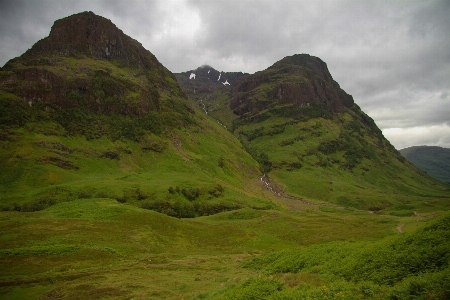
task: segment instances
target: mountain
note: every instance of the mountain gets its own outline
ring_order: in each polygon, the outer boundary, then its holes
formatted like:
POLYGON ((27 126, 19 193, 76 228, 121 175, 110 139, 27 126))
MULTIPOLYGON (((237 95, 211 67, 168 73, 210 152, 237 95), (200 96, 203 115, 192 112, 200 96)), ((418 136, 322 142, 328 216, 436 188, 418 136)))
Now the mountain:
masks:
POLYGON ((90 12, 85 12, 55 21, 48 37, 39 41, 23 55, 8 62, 0 71, 0 119, 2 147, 0 151, 0 165, 2 169, 0 176, 0 205, 4 210, 35 211, 51 206, 62 201, 99 196, 106 197, 178 216, 195 216, 248 206, 258 207, 271 206, 269 201, 252 196, 251 188, 260 189, 255 182, 259 174, 258 165, 233 136, 191 104, 172 73, 138 42, 125 34, 109 20, 90 12), (242 195, 236 202, 236 194, 242 195))
MULTIPOLYGON (((23 99, 29 107, 44 106, 57 112, 76 110, 82 108, 87 113, 100 113, 110 115, 124 115, 141 116, 154 112, 166 112, 174 115, 173 107, 182 107, 176 115, 168 116, 161 121, 174 122, 181 120, 188 122, 192 112, 188 111, 184 94, 176 83, 174 76, 147 50, 139 43, 126 35, 107 19, 97 16, 91 12, 85 12, 55 22, 49 36, 39 41, 21 57, 11 60, 2 68, 1 87, 2 99, 11 99, 10 109, 24 110, 23 105, 13 101, 17 97, 23 99)), ((10 116, 19 114, 13 111, 4 111, 1 118, 4 124, 10 116)), ((23 113, 21 118, 14 120, 19 126, 25 123, 30 117, 23 113)))
MULTIPOLYGON (((207 87, 193 99, 198 105, 206 107, 205 112, 223 124, 233 133, 260 164, 262 170, 270 180, 273 188, 279 193, 289 197, 330 202, 342 206, 373 210, 396 210, 424 204, 421 197, 435 195, 445 195, 449 187, 437 182, 419 170, 406 160, 385 138, 373 120, 361 110, 350 95, 346 93, 332 77, 325 63, 319 58, 304 53, 286 57, 264 70, 251 75, 240 76, 227 90, 213 88, 208 81, 204 83, 207 87), (410 200, 405 203, 405 194, 410 200)), ((185 78, 188 73, 175 75, 181 86, 186 90, 185 78)))
POLYGON ((304 54, 287 57, 265 70, 252 74, 219 72, 208 66, 174 75, 136 41, 124 34, 109 20, 89 11, 55 21, 49 35, 21 56, 8 62, 0 71, 0 292, 6 299, 204 299, 307 298, 391 299, 416 298, 448 298, 449 186, 413 166, 392 147, 375 124, 333 80, 324 62, 318 58, 304 54))
POLYGON ((431 176, 445 182, 450 183, 450 149, 436 146, 414 146, 399 150, 401 154, 415 165, 422 170, 426 172, 431 176))

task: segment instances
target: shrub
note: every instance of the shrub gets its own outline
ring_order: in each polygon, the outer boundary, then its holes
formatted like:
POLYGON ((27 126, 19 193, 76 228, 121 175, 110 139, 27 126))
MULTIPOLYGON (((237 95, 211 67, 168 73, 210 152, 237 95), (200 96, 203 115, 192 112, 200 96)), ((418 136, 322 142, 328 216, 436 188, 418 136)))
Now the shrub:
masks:
POLYGON ((221 156, 218 160, 218 165, 220 168, 224 168, 225 164, 224 161, 225 163, 225 159, 221 156))
POLYGON ((223 187, 219 184, 217 184, 214 188, 208 191, 209 194, 217 198, 218 197, 222 197, 224 195, 224 191, 223 187))
POLYGON ((196 199, 200 196, 200 192, 199 188, 183 188, 181 191, 181 192, 185 197, 187 199, 191 201, 195 200, 196 199))

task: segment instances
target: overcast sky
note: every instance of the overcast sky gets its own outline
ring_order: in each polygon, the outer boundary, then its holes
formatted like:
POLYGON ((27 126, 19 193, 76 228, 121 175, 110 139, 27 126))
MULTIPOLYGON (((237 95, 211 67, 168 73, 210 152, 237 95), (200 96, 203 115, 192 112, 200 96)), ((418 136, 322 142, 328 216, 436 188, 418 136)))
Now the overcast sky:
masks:
POLYGON ((366 113, 373 118, 384 134, 397 149, 418 145, 435 145, 450 148, 450 0, 359 1, 355 0, 304 1, 298 0, 153 0, 76 0, 0 0, 0 67, 10 59, 19 56, 39 40, 47 36, 54 21, 72 14, 89 10, 109 19, 128 35, 137 40, 157 57, 160 62, 173 72, 189 71, 206 63, 220 71, 241 71, 251 73, 264 69, 286 56, 303 53, 319 57, 326 62, 332 76, 366 113))

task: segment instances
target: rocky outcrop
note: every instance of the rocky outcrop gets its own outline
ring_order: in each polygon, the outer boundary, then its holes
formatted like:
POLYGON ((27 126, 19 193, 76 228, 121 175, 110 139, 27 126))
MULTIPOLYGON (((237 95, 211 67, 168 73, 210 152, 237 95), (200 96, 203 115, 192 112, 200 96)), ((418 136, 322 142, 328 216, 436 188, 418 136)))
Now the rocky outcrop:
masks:
MULTIPOLYGON (((159 63, 155 57, 138 42, 125 34, 112 23, 109 19, 96 15, 92 12, 83 12, 55 21, 49 36, 39 41, 22 56, 28 60, 37 59, 51 64, 51 60, 48 60, 49 56, 56 56, 82 58, 87 57, 95 59, 119 59, 134 67, 142 66, 146 69, 159 66, 159 63)), ((8 64, 4 67, 8 68, 8 64)))
POLYGON ((249 75, 248 73, 236 72, 227 72, 219 71, 207 65, 203 65, 197 69, 175 74, 177 80, 187 94, 193 98, 200 94, 209 94, 214 93, 215 90, 227 87, 227 89, 221 89, 225 92, 230 90, 230 87, 234 85, 238 79, 249 75), (195 73, 195 78, 190 76, 195 73))
POLYGON ((109 20, 90 12, 84 12, 55 21, 49 36, 39 41, 22 56, 9 61, 0 71, 0 89, 20 97, 30 105, 37 102, 49 104, 54 108, 69 108, 81 106, 93 112, 141 115, 150 111, 162 109, 161 94, 164 93, 178 98, 185 98, 185 95, 176 83, 174 75, 161 64, 152 53, 147 50, 137 41, 126 35, 109 20))
POLYGON ((321 104, 327 107, 330 112, 342 112, 345 107, 351 107, 353 104, 353 98, 340 88, 339 84, 334 81, 324 62, 318 58, 310 56, 306 54, 301 54, 284 58, 267 69, 250 76, 241 79, 237 81, 232 90, 231 107, 236 114, 241 115, 247 113, 256 114, 263 110, 275 105, 286 105, 290 104, 300 106, 315 104, 321 104))

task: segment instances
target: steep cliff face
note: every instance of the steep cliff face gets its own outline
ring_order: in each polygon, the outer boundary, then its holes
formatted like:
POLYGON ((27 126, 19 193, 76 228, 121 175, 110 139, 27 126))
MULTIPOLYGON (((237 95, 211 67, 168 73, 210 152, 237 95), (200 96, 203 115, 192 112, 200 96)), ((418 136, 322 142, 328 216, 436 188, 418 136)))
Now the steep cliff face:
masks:
POLYGON ((59 20, 55 22, 48 37, 39 41, 23 55, 8 62, 1 71, 0 76, 0 90, 20 97, 30 105, 41 103, 51 104, 57 108, 72 108, 81 106, 93 112, 110 113, 118 113, 128 115, 142 115, 152 111, 164 110, 166 104, 164 99, 185 98, 172 73, 159 63, 155 56, 143 47, 140 43, 126 35, 109 20, 88 11, 59 20))
POLYGON ((233 87, 231 101, 231 108, 236 114, 241 115, 248 113, 254 115, 265 109, 271 108, 276 105, 293 105, 299 107, 314 105, 321 105, 330 112, 343 112, 345 107, 351 107, 353 104, 353 98, 340 88, 339 84, 333 80, 324 62, 318 58, 305 54, 299 54, 282 59, 267 69, 242 79, 238 81, 236 86, 233 87))
POLYGON ((197 69, 175 74, 176 79, 187 95, 191 96, 191 98, 195 98, 203 94, 209 94, 214 93, 214 91, 220 90, 224 92, 229 92, 231 86, 233 86, 239 78, 248 76, 250 74, 239 72, 227 72, 219 71, 208 65, 203 65, 197 69))

